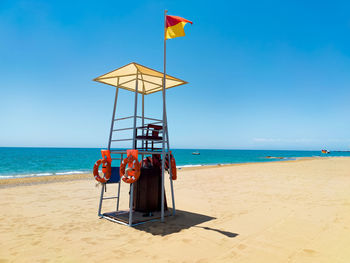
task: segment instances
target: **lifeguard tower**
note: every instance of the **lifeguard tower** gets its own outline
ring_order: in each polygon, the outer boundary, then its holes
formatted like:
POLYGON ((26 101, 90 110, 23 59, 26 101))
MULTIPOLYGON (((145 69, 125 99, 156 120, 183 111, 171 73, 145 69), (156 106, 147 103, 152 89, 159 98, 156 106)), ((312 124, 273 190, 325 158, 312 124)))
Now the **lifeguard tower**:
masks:
POLYGON ((111 162, 111 176, 106 180, 102 181, 102 186, 98 213, 100 217, 119 223, 131 226, 159 219, 163 222, 165 215, 175 215, 175 206, 173 182, 176 177, 176 166, 170 150, 166 109, 166 89, 186 84, 187 82, 133 62, 94 79, 95 81, 116 87, 115 97, 107 150, 102 152, 102 156, 111 162), (162 119, 151 118, 145 116, 145 96, 162 91, 162 119), (119 88, 130 91, 134 96, 133 116, 119 116, 116 112, 119 88), (122 180, 130 183, 129 200, 129 210, 119 211, 120 189, 122 180), (138 178, 132 176, 133 168, 128 168, 125 172, 119 167, 126 165, 125 157, 132 155, 140 162, 140 173, 138 178), (166 169, 169 173, 172 204, 172 209, 167 209, 164 186, 166 169), (104 200, 116 198, 116 211, 106 213, 102 213, 102 204, 104 200), (113 197, 104 197, 106 184, 118 183, 117 195, 113 197), (129 149, 121 148, 119 143, 131 142, 129 149), (141 114, 138 113, 139 95, 141 96, 141 114), (119 124, 128 120, 129 126, 119 124), (127 133, 129 137, 122 135, 127 133), (147 211, 148 216, 144 217, 147 211))

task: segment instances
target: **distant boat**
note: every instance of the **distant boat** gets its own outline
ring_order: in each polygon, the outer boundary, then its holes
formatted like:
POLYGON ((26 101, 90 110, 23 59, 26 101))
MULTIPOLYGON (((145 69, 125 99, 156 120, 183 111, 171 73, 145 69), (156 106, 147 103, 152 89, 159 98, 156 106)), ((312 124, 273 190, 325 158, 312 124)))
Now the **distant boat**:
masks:
POLYGON ((324 149, 320 151, 325 154, 329 154, 331 152, 329 151, 324 149))
POLYGON ((192 155, 200 155, 200 152, 192 152, 192 155))

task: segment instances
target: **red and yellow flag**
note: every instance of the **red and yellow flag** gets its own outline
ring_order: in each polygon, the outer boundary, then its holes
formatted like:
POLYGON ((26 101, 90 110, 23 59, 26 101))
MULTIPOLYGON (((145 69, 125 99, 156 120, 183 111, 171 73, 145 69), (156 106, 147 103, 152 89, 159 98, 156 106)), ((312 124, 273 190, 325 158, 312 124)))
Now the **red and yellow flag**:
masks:
POLYGON ((167 15, 166 18, 165 39, 171 39, 173 38, 185 36, 184 27, 187 23, 191 23, 192 25, 192 22, 188 20, 181 17, 175 16, 171 16, 167 15))

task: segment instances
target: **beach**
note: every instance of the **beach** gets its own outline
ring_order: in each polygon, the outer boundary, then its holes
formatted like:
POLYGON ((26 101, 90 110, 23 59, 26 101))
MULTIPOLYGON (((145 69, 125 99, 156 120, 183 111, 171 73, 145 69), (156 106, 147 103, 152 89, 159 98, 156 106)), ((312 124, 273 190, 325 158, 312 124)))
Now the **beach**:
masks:
MULTIPOLYGON (((91 175, 72 175, 0 180, 0 204, 1 208, 0 221, 0 262, 350 262, 350 157, 333 157, 331 158, 308 158, 303 160, 185 168, 178 170, 178 179, 174 182, 177 213, 174 217, 166 217, 165 223, 155 222, 143 224, 132 228, 103 219, 99 219, 97 215, 99 196, 101 189, 91 175)), ((121 191, 121 209, 128 206, 128 185, 122 182, 121 191)), ((107 195, 115 195, 116 185, 107 185, 107 195)), ((104 211, 114 211, 114 203, 110 201, 103 207, 104 211)), ((166 185, 168 205, 171 206, 168 179, 166 185)))

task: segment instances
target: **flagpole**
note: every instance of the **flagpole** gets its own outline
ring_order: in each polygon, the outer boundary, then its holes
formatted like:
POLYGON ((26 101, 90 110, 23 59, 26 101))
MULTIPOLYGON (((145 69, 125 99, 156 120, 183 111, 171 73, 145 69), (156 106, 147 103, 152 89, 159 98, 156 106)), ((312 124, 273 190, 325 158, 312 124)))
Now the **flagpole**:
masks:
POLYGON ((163 80, 163 88, 165 89, 166 73, 166 17, 168 10, 165 10, 164 15, 164 50, 163 59, 164 57, 163 66, 164 71, 163 80))
POLYGON ((165 98, 166 80, 166 28, 167 30, 166 22, 166 18, 168 10, 165 10, 164 13, 164 46, 163 53, 164 51, 163 58, 163 94, 164 98, 163 105, 163 123, 166 119, 166 115, 165 98))
POLYGON ((164 15, 164 49, 163 60, 164 58, 163 65, 164 72, 163 79, 163 91, 162 89, 163 97, 163 132, 162 153, 162 167, 161 188, 161 222, 164 222, 164 193, 165 191, 164 186, 165 166, 165 156, 166 158, 165 149, 165 140, 166 136, 165 135, 167 130, 166 111, 165 91, 166 83, 166 20, 167 10, 165 10, 164 15))

